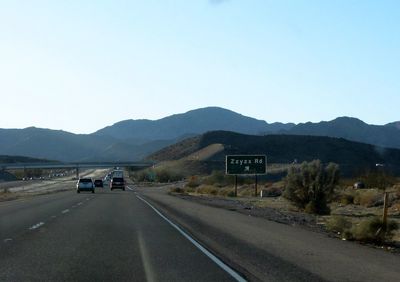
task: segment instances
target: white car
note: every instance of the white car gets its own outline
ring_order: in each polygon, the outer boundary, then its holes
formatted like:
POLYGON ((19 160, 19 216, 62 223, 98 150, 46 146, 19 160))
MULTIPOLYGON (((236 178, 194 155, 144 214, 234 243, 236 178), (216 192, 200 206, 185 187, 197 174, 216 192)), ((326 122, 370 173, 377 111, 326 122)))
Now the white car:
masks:
POLYGON ((76 185, 77 193, 79 193, 82 191, 90 191, 93 193, 95 193, 95 189, 93 181, 91 178, 80 178, 77 183, 76 185))

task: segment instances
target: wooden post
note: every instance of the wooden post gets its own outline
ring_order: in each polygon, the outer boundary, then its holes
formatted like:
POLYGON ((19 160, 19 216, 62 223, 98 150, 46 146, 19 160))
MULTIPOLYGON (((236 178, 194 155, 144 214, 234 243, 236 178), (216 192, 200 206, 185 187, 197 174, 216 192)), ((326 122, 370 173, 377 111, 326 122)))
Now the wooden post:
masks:
POLYGON ((385 192, 384 195, 384 204, 383 213, 382 222, 384 231, 386 232, 387 228, 387 217, 389 201, 388 192, 385 192))
POLYGON ((235 191, 234 194, 236 198, 237 196, 237 175, 235 175, 235 191))
POLYGON ((258 184, 258 178, 256 173, 255 176, 255 197, 257 197, 257 193, 258 187, 257 188, 258 184))

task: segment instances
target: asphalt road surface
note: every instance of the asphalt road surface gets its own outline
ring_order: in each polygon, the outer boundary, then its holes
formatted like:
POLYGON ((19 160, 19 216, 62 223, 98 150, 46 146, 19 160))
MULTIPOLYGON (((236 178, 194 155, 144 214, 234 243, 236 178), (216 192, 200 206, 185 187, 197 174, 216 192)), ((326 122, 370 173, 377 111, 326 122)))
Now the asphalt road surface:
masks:
MULTIPOLYGON (((208 206, 167 194, 169 187, 131 187, 125 191, 98 188, 95 193, 76 193, 72 186, 69 191, 0 203, 0 281, 245 281, 241 276, 251 281, 400 281, 400 259, 398 255, 353 243, 330 238, 325 235, 300 228, 281 224, 261 218, 253 217, 233 211, 208 206)), ((63 183, 54 188, 60 189, 69 184, 63 183)))
POLYGON ((131 191, 110 191, 106 188, 98 188, 95 194, 87 193, 77 194, 73 191, 63 192, 21 200, 0 203, 0 281, 237 281, 232 275, 211 259, 147 204, 141 200, 131 191))

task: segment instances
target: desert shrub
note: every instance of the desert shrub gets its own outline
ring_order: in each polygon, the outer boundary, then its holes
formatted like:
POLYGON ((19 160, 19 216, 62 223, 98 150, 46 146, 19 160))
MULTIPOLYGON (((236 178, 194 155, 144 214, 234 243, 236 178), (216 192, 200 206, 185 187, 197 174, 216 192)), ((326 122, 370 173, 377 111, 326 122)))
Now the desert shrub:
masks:
POLYGON ((146 170, 141 170, 133 173, 133 178, 135 181, 142 182, 151 182, 155 181, 155 173, 153 169, 144 169, 146 170))
POLYGON ((238 189, 238 196, 245 197, 250 197, 254 196, 254 187, 252 187, 249 185, 244 185, 238 189))
POLYGON ((180 187, 174 187, 170 189, 170 192, 184 194, 182 193, 186 193, 185 189, 184 189, 180 187))
POLYGON ((384 190, 389 187, 394 185, 396 181, 395 177, 389 173, 384 171, 383 169, 379 169, 375 170, 367 171, 361 178, 362 182, 365 183, 365 184, 367 188, 376 188, 384 190))
POLYGON ((181 173, 175 170, 166 168, 155 168, 157 169, 149 168, 151 169, 146 169, 134 172, 133 174, 133 178, 135 181, 142 182, 156 182, 165 183, 178 181, 183 179, 183 177, 181 173))
POLYGON ((278 197, 282 195, 282 190, 280 188, 276 187, 267 187, 269 188, 264 188, 262 189, 263 193, 263 197, 278 197))
POLYGON ((330 163, 325 168, 318 159, 308 163, 306 162, 302 163, 300 167, 291 167, 285 179, 285 184, 284 197, 288 199, 300 208, 304 209, 308 212, 320 214, 329 214, 329 208, 326 203, 331 200, 334 192, 334 189, 338 183, 339 179, 339 168, 337 164, 330 163))
POLYGON ((155 171, 156 175, 156 180, 161 183, 173 182, 178 181, 183 179, 183 175, 178 172, 174 170, 163 168, 165 169, 159 169, 155 171))
POLYGON ((216 187, 208 185, 202 185, 198 187, 195 190, 196 193, 201 194, 217 195, 218 193, 218 191, 216 187))
POLYGON ((204 184, 217 186, 222 187, 233 184, 235 182, 234 181, 233 177, 229 175, 224 175, 226 174, 222 171, 214 170, 209 176, 205 177, 204 182, 204 184))
POLYGON ((340 198, 340 203, 344 205, 346 205, 353 204, 354 202, 354 196, 353 194, 345 193, 346 194, 342 194, 340 198))
POLYGON ((343 234, 344 233, 352 227, 352 223, 343 216, 333 216, 327 220, 326 224, 326 228, 331 231, 341 233, 343 234))
POLYGON ((373 217, 363 221, 358 224, 353 226, 351 230, 352 239, 364 242, 383 243, 387 239, 392 239, 394 231, 398 229, 398 226, 396 222, 392 220, 388 221, 387 227, 384 226, 381 219, 378 217, 373 217))
POLYGON ((358 191, 355 196, 353 200, 355 204, 361 205, 367 207, 371 207, 383 205, 383 195, 379 191, 373 190, 369 190, 365 191, 358 191))
POLYGON ((199 186, 200 186, 200 180, 198 176, 191 176, 188 181, 186 185, 186 186, 191 188, 195 188, 199 186))

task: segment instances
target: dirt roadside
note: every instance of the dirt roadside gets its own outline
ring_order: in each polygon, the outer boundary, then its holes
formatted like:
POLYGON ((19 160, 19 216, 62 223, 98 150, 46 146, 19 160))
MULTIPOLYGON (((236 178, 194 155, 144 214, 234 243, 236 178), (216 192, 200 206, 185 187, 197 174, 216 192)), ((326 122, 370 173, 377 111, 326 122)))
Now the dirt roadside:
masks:
MULTIPOLYGON (((323 280, 332 281, 397 281, 400 274, 400 256, 354 243, 330 238, 326 234, 312 231, 302 227, 289 225, 246 214, 249 210, 244 208, 242 213, 234 209, 223 209, 199 203, 192 200, 168 195, 168 187, 143 188, 135 187, 136 191, 147 199, 169 217, 185 229, 229 264, 243 273, 251 280, 272 281, 319 281, 323 280)), ((304 225, 309 225, 306 218, 304 225)))

